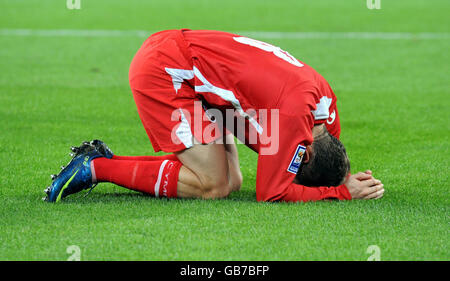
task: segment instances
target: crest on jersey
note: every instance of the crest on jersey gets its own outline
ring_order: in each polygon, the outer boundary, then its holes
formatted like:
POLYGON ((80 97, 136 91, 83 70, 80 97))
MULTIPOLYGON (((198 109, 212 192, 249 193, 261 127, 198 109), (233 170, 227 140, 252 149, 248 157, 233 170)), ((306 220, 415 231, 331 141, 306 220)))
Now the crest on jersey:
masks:
POLYGON ((298 145, 294 155, 287 170, 289 172, 294 174, 298 174, 297 173, 300 167, 302 160, 303 157, 306 150, 306 147, 302 146, 303 145, 298 145))

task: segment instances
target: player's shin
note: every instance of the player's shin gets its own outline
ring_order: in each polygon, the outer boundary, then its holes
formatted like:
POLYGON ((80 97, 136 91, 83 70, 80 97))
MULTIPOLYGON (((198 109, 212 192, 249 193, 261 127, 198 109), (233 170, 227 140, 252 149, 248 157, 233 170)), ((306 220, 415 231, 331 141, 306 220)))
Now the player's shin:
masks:
POLYGON ((179 171, 182 165, 181 162, 169 160, 149 161, 113 160, 115 159, 98 158, 93 161, 91 168, 94 182, 110 182, 129 189, 145 193, 159 197, 168 197, 170 198, 177 197, 177 186, 179 171))

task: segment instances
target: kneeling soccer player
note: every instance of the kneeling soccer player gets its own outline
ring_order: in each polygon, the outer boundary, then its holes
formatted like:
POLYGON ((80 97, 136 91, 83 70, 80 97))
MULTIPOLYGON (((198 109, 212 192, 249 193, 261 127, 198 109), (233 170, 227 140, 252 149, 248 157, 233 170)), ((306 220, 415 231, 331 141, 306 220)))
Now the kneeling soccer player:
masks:
POLYGON ((199 198, 210 199, 227 197, 232 192, 240 189, 242 178, 234 135, 246 145, 259 154, 257 167, 256 194, 258 201, 313 201, 327 199, 376 199, 382 197, 384 192, 383 184, 372 176, 371 170, 350 175, 350 164, 344 147, 339 140, 340 126, 335 95, 325 79, 310 67, 279 48, 266 43, 237 35, 218 31, 195 31, 182 29, 163 31, 152 35, 144 42, 131 63, 129 75, 130 85, 141 120, 152 144, 155 152, 161 151, 172 153, 164 156, 117 156, 101 141, 84 142, 80 147, 73 147, 74 157, 59 175, 53 175, 53 184, 46 189, 46 201, 55 202, 69 195, 94 186, 100 182, 109 182, 158 197, 199 198))

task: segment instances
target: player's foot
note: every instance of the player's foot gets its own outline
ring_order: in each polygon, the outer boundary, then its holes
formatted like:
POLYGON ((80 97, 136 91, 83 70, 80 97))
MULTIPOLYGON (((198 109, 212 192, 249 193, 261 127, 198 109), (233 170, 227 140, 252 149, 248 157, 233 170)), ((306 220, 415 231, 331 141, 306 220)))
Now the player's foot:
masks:
POLYGON ((48 195, 42 199, 45 201, 52 202, 58 202, 63 198, 71 194, 76 193, 82 190, 96 187, 92 182, 92 175, 90 166, 90 162, 94 159, 100 157, 112 158, 113 154, 106 144, 99 140, 94 140, 90 142, 83 142, 81 146, 71 148, 72 152, 71 155, 73 158, 66 167, 61 167, 62 171, 57 175, 51 175, 53 181, 51 186, 48 187, 43 191, 48 195))
POLYGON ((72 152, 74 153, 70 155, 74 157, 77 155, 91 150, 94 149, 96 150, 105 157, 110 159, 113 157, 113 153, 111 150, 103 141, 95 139, 89 142, 85 141, 78 147, 71 147, 72 152))

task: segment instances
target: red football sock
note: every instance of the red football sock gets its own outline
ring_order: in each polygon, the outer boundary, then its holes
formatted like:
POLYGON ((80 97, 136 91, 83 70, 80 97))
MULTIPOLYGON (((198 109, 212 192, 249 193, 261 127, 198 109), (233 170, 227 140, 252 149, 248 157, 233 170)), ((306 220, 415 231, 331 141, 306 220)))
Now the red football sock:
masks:
POLYGON ((145 161, 153 161, 164 160, 179 161, 177 157, 173 154, 167 154, 169 155, 155 156, 123 156, 113 155, 112 159, 117 160, 126 160, 145 161))
POLYGON ((91 167, 93 182, 110 182, 133 190, 142 192, 153 195, 157 197, 167 197, 172 198, 177 196, 177 186, 179 171, 182 165, 179 161, 164 160, 154 161, 141 161, 121 160, 109 159, 101 157, 91 161, 91 167))

